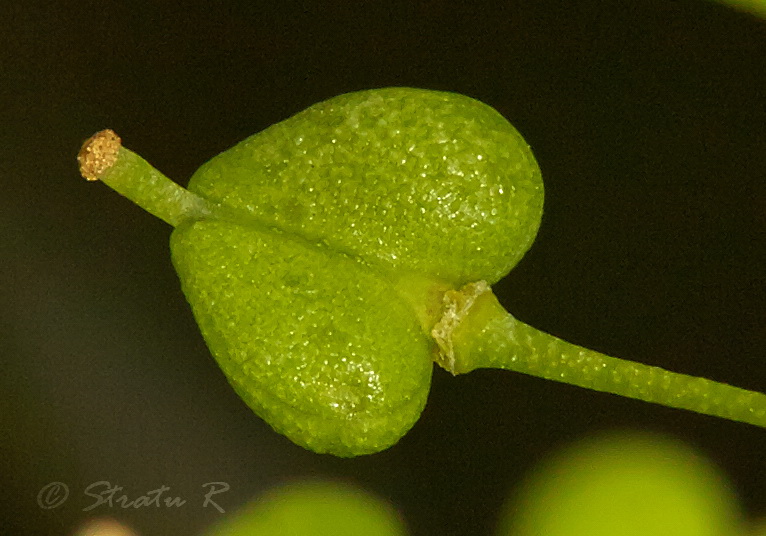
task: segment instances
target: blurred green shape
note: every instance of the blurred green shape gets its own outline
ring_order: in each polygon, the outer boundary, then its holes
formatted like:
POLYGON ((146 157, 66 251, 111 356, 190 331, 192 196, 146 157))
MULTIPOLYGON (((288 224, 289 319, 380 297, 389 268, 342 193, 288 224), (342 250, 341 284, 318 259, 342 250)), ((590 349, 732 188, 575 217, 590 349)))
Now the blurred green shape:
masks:
POLYGON ((748 12, 761 18, 766 19, 766 0, 716 0, 720 3, 729 5, 731 7, 739 10, 748 12))
POLYGON ((746 533, 749 536, 766 536, 766 516, 752 523, 750 532, 746 533))
POLYGON ((405 536, 407 532, 398 514, 390 504, 354 486, 335 482, 311 481, 289 484, 270 491, 227 519, 206 534, 212 536, 405 536))
POLYGON ((541 464, 504 508, 498 534, 518 536, 717 536, 743 534, 737 499, 727 481, 711 462, 678 441, 645 433, 623 432, 608 434, 582 441, 559 452, 541 464))

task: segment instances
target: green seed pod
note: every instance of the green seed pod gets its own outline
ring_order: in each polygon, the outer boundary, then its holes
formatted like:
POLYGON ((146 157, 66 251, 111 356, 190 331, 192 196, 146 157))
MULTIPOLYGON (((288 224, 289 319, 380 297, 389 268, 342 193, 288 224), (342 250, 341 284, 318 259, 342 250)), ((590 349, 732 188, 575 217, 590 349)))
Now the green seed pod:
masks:
POLYGON ((530 150, 512 126, 490 107, 460 95, 409 89, 385 89, 344 95, 317 105, 246 140, 203 165, 190 181, 188 190, 231 211, 224 221, 203 221, 179 225, 171 237, 172 258, 184 290, 213 355, 241 397, 274 428, 310 450, 348 456, 376 452, 393 444, 418 420, 429 391, 433 345, 429 333, 440 305, 436 290, 476 279, 496 280, 506 273, 530 246, 539 225, 542 207, 542 181, 530 150))

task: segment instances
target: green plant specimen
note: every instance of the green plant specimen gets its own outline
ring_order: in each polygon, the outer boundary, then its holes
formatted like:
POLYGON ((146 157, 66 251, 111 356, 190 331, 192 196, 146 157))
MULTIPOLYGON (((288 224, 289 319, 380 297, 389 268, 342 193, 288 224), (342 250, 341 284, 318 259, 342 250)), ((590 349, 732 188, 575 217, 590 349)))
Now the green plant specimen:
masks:
POLYGON ((518 132, 495 109, 463 95, 407 88, 385 88, 342 95, 316 105, 249 138, 200 167, 184 190, 123 146, 114 132, 102 131, 86 142, 79 156, 82 176, 103 182, 172 226, 171 255, 185 294, 210 349, 235 390, 272 427, 308 449, 347 457, 376 452, 393 445, 417 420, 427 399, 433 360, 454 374, 492 366, 766 427, 766 395, 607 356, 565 342, 526 325, 504 311, 489 287, 510 271, 532 244, 542 216, 543 184, 534 156, 518 132))

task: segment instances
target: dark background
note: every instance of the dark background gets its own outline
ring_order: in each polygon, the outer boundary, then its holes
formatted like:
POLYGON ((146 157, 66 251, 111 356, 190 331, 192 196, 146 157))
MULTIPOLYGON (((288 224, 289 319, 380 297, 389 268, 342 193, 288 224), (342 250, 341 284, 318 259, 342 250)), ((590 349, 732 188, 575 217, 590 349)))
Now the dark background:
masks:
MULTIPOLYGON (((220 502, 232 510, 271 486, 294 478, 327 477, 351 481, 393 502, 415 535, 489 534, 506 494, 547 454, 573 440, 616 427, 649 430, 679 438, 710 458, 729 476, 749 517, 766 515, 766 434, 765 430, 501 371, 479 371, 456 379, 436 369, 428 405, 418 424, 398 445, 380 454, 348 460, 312 454, 274 433, 239 400, 210 357, 172 271, 167 244, 170 228, 103 186, 79 178, 74 158, 83 139, 105 126, 117 130, 125 144, 183 185, 199 164, 243 138, 318 101, 352 90, 394 85, 457 91, 487 102, 509 118, 533 147, 546 181, 546 212, 537 241, 520 265, 495 289, 503 304, 519 318, 563 338, 614 355, 762 391, 766 390, 766 294, 763 281, 766 235, 766 21, 702 1, 538 2, 209 2, 21 2, 0 7, 0 326, 3 519, 9 534, 68 533, 86 517, 83 490, 89 483, 106 479, 134 497, 167 484, 174 494, 194 499, 206 481, 226 481, 233 490, 220 502), (70 501, 56 510, 40 510, 34 497, 51 480, 69 484, 70 501)), ((213 510, 187 507, 181 509, 95 510, 128 522, 142 534, 196 534, 221 516, 213 510)))

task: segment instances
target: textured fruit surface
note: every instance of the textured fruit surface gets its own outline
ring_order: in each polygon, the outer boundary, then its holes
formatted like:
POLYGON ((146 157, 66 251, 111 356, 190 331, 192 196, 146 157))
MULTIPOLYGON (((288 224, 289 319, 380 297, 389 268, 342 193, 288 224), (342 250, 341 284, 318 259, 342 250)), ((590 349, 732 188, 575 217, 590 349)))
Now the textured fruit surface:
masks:
POLYGON ((316 105, 249 138, 203 165, 190 180, 188 190, 218 205, 204 220, 179 225, 171 237, 173 261, 208 346, 237 392, 270 426, 310 450, 348 456, 377 452, 395 443, 417 420, 429 392, 434 342, 429 334, 441 307, 441 292, 473 280, 497 281, 517 263, 532 243, 541 219, 543 192, 539 170, 529 148, 515 129, 492 108, 462 95, 405 88, 389 88, 342 95, 316 105))
POLYGON ((516 130, 493 108, 460 94, 404 88, 389 88, 345 94, 318 104, 247 139, 201 167, 190 180, 189 189, 203 197, 249 213, 255 219, 374 263, 433 277, 457 286, 481 279, 493 283, 506 274, 521 258, 535 238, 542 214, 543 187, 539 169, 528 146, 516 130))
POLYGON ((283 233, 243 223, 212 220, 181 224, 171 236, 172 259, 193 312, 210 349, 233 387, 253 410, 278 431, 310 450, 348 456, 377 452, 395 443, 415 423, 427 399, 432 368, 429 345, 410 306, 401 300, 384 276, 352 257, 283 233))

